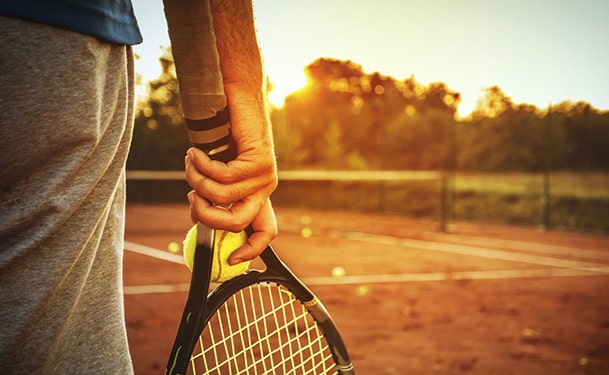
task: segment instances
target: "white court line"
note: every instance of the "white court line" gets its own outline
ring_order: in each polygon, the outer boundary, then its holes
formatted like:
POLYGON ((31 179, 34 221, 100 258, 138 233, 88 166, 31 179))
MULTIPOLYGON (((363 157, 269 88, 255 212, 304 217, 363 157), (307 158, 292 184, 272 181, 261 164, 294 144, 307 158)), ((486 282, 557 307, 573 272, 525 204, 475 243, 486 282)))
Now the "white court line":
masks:
MULTIPOLYGON (((513 270, 475 271, 449 272, 417 273, 394 274, 360 275, 337 277, 313 277, 301 278, 307 286, 327 286, 346 285, 394 283, 436 281, 459 280, 481 280, 527 278, 588 276, 603 275, 609 272, 609 267, 601 267, 586 269, 571 269, 559 268, 547 269, 513 270)), ((187 292, 190 284, 160 284, 158 285, 124 286, 124 295, 149 294, 183 292, 187 292)))
MULTIPOLYGON (((498 239, 492 239, 494 247, 523 251, 548 255, 554 255, 581 258, 587 258, 591 260, 609 260, 609 251, 583 249, 560 246, 526 242, 522 241, 498 239)), ((459 237, 454 237, 448 240, 448 242, 456 241, 475 246, 481 247, 488 246, 488 239, 482 237, 463 235, 459 235, 459 237)))
POLYGON ((127 286, 123 286, 123 291, 124 295, 154 294, 164 293, 186 292, 189 288, 189 284, 157 284, 155 285, 127 286))
POLYGON ((362 284, 396 283, 403 282, 428 281, 463 280, 482 280, 499 279, 522 278, 551 277, 585 276, 602 275, 609 272, 609 267, 599 267, 587 269, 567 269, 563 268, 545 269, 519 270, 470 271, 450 272, 415 273, 395 274, 373 275, 361 275, 337 277, 317 277, 303 278, 303 282, 308 285, 339 285, 362 284))
POLYGON ((367 234, 360 236, 352 236, 348 239, 371 243, 412 248, 431 251, 443 252, 482 257, 503 260, 521 262, 532 264, 574 269, 581 269, 585 270, 596 267, 604 268, 605 264, 555 258, 551 257, 510 252, 470 246, 423 240, 409 239, 378 235, 367 234))
MULTIPOLYGON (((576 248, 564 246, 521 241, 508 239, 500 239, 492 238, 493 247, 533 253, 580 258, 586 258, 593 261, 598 261, 609 260, 609 251, 576 248)), ((482 247, 488 246, 489 239, 484 237, 472 235, 460 234, 457 236, 451 234, 441 233, 435 233, 436 241, 443 243, 453 243, 471 246, 482 247)), ((330 235, 341 238, 345 237, 350 238, 354 236, 355 238, 375 234, 370 234, 358 231, 335 229, 338 228, 348 228, 352 223, 345 220, 333 223, 336 228, 330 230, 330 235)), ((287 230, 296 233, 300 233, 301 226, 282 223, 282 232, 287 230)), ((434 241, 434 239, 430 238, 425 240, 434 241)))
POLYGON ((184 259, 182 255, 175 254, 165 251, 142 245, 127 241, 125 241, 124 246, 125 250, 148 256, 155 258, 164 260, 175 263, 185 265, 184 259))
MULTIPOLYGON (((558 268, 523 270, 504 270, 415 273, 366 275, 359 275, 339 277, 314 277, 302 278, 304 283, 310 286, 368 284, 427 281, 465 280, 503 279, 518 278, 591 276, 609 274, 609 266, 595 263, 562 259, 504 251, 430 241, 418 240, 366 234, 349 235, 349 239, 364 242, 452 253, 549 266, 558 268)), ((124 295, 163 293, 183 292, 188 290, 189 284, 162 284, 158 285, 124 286, 124 295)), ((185 264, 182 256, 139 244, 125 241, 125 250, 167 261, 180 264, 185 264)))

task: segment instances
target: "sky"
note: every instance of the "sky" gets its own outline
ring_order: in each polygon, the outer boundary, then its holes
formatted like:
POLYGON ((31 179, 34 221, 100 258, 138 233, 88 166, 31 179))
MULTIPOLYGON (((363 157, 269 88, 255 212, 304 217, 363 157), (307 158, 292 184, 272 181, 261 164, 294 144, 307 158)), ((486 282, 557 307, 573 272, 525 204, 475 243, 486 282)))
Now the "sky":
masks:
MULTIPOLYGON (((360 65, 367 74, 375 72, 401 80, 413 76, 419 83, 444 82, 452 90, 461 93, 462 99, 458 111, 463 117, 471 112, 487 87, 498 86, 516 103, 529 103, 541 108, 567 100, 588 102, 598 109, 609 110, 609 23, 606 18, 609 13, 609 0, 390 0, 253 0, 259 41, 267 74, 275 89, 270 94, 271 101, 280 106, 284 96, 304 86, 306 82, 303 68, 321 57, 349 60, 360 65)), ((163 13, 162 0, 132 0, 144 37, 144 43, 135 47, 135 51, 140 57, 135 67, 145 80, 154 79, 159 73, 158 57, 161 51, 160 47, 169 45, 163 13)))

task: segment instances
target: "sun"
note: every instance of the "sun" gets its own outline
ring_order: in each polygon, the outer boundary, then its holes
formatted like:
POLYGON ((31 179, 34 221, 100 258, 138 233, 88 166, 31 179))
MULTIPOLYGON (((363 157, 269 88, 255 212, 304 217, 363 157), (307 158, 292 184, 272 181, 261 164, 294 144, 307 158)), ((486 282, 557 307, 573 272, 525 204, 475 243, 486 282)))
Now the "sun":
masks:
POLYGON ((270 89, 268 93, 268 100, 277 108, 283 107, 286 97, 295 92, 301 89, 307 85, 307 79, 303 69, 300 73, 286 69, 282 69, 268 73, 270 84, 271 82, 270 89))

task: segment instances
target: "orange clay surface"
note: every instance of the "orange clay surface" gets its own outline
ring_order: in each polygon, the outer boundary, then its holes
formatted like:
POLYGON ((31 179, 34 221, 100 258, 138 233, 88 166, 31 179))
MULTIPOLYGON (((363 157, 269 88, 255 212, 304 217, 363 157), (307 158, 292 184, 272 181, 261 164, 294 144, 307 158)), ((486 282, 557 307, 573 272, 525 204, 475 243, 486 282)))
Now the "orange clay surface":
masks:
MULTIPOLYGON (((277 208, 280 234, 272 244, 293 271, 307 282, 330 311, 346 341, 357 375, 407 374, 554 374, 609 374, 609 235, 545 231, 529 228, 489 226, 469 223, 453 223, 450 234, 439 230, 438 223, 383 215, 277 208), (344 267, 344 276, 332 277, 334 267, 344 267)), ((125 250, 124 273, 126 316, 131 351, 136 375, 163 374, 185 299, 190 273, 186 266, 125 250)), ((181 242, 190 225, 187 205, 130 205, 127 209, 126 241, 166 251, 171 242, 181 242)))

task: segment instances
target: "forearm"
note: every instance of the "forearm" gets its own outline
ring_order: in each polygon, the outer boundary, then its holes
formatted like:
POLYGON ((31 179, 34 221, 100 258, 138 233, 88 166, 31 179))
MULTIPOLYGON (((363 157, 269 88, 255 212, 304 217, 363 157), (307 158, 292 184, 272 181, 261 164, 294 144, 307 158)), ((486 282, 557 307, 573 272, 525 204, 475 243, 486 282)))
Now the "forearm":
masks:
POLYGON ((253 9, 251 0, 211 0, 211 9, 213 17, 216 41, 229 109, 231 113, 233 138, 237 141, 238 153, 241 160, 248 158, 256 162, 261 169, 275 169, 271 126, 266 105, 265 78, 260 50, 257 39, 254 21, 253 9))
POLYGON ((264 97, 265 93, 264 76, 260 52, 255 31, 253 11, 251 0, 212 0, 211 5, 217 45, 225 85, 240 91, 245 94, 259 106, 264 107, 264 97))

